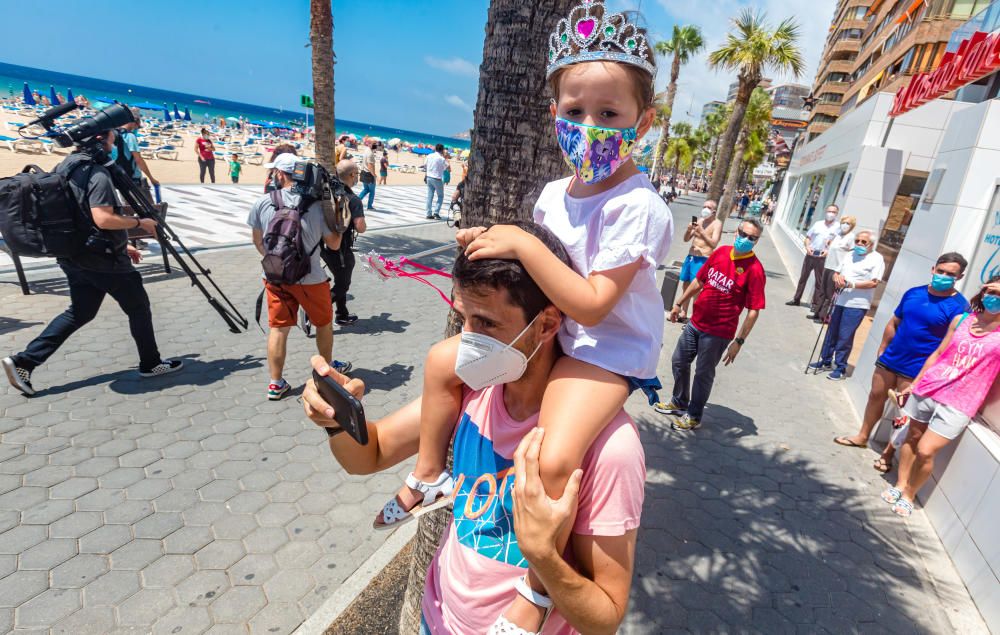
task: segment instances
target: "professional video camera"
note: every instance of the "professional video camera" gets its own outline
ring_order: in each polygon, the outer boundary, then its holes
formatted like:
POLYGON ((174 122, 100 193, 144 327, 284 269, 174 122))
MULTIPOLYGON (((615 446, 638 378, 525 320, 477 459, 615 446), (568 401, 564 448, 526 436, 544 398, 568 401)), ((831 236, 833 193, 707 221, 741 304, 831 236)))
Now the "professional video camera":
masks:
POLYGON ((163 251, 171 256, 222 318, 232 332, 238 333, 249 324, 210 276, 210 271, 202 266, 166 222, 162 214, 122 168, 110 159, 99 138, 103 134, 134 121, 131 111, 125 106, 117 104, 108 107, 91 116, 81 118, 71 125, 63 127, 56 126, 55 120, 77 108, 77 104, 69 102, 48 110, 38 118, 20 129, 19 133, 23 138, 37 139, 44 136, 62 147, 74 145, 94 162, 104 166, 110 173, 115 187, 125 202, 142 218, 151 218, 157 221, 157 239, 163 251), (228 307, 222 305, 203 284, 198 273, 208 281, 228 307), (27 134, 36 124, 46 130, 44 134, 31 136, 27 134), (176 244, 184 256, 173 246, 172 242, 176 244), (197 274, 191 265, 198 270, 197 274))
POLYGON ((342 234, 348 230, 351 220, 346 187, 340 179, 317 162, 304 160, 296 163, 292 178, 295 183, 292 191, 301 196, 301 206, 303 210, 317 200, 323 204, 324 212, 328 225, 335 231, 342 234))

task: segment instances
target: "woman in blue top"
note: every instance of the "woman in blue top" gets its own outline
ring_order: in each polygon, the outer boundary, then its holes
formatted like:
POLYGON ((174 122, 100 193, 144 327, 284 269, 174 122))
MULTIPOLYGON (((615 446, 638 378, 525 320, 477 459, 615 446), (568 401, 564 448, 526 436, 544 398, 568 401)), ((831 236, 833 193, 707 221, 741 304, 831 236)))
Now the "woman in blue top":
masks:
MULTIPOLYGON (((889 391, 901 392, 907 388, 919 372, 927 358, 941 343, 953 318, 968 310, 969 303, 954 287, 956 282, 962 278, 968 263, 961 254, 950 252, 940 256, 932 270, 931 284, 912 288, 905 293, 884 331, 861 428, 855 435, 834 438, 835 443, 849 447, 866 448, 870 434, 876 424, 882 417, 889 391)), ((884 473, 891 469, 895 449, 890 442, 874 464, 875 470, 884 473)))

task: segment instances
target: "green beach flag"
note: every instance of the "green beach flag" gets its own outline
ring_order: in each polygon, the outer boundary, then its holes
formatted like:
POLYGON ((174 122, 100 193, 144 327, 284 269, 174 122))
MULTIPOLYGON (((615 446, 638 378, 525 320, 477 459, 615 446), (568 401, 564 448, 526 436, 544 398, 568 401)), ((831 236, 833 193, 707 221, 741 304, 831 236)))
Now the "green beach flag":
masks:
POLYGON ((300 106, 307 108, 313 108, 314 106, 312 97, 304 94, 300 96, 300 106))

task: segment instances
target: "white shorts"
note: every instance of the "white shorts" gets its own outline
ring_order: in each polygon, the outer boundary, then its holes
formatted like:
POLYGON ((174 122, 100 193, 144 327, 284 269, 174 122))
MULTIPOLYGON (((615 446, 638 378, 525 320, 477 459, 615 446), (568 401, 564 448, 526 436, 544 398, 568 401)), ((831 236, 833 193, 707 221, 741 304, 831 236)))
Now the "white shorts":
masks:
POLYGON ((929 397, 922 397, 911 393, 902 411, 909 416, 913 421, 928 424, 928 429, 949 440, 954 439, 970 424, 971 417, 951 406, 940 403, 929 397))

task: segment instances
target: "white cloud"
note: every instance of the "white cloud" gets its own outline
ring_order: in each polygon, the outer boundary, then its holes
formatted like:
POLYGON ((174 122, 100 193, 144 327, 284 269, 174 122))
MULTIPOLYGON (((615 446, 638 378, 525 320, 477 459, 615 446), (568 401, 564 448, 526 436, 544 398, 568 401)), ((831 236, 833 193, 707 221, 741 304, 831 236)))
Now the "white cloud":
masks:
MULTIPOLYGON (((811 86, 814 79, 836 5, 836 0, 716 0, 712 2, 677 2, 673 0, 658 0, 659 4, 681 24, 694 24, 702 29, 706 48, 682 67, 674 111, 683 120, 698 122, 703 104, 712 100, 724 100, 730 83, 736 80, 735 74, 712 71, 707 62, 708 53, 721 45, 730 29, 730 20, 746 8, 762 9, 772 26, 789 17, 796 19, 800 28, 799 45, 803 52, 806 69, 800 77, 782 76, 771 77, 775 82, 792 81, 811 86)), ((669 79, 669 60, 661 57, 657 81, 658 90, 665 87, 669 79)), ((650 26, 655 36, 659 35, 655 24, 650 26)), ((664 36, 670 32, 663 28, 664 36)))
POLYGON ((454 95, 449 95, 444 98, 444 100, 446 103, 460 109, 471 113, 474 108, 458 96, 454 95))
POLYGON ((478 67, 473 63, 460 57, 440 58, 429 56, 424 56, 425 63, 433 68, 452 74, 471 77, 478 77, 479 73, 478 67))

